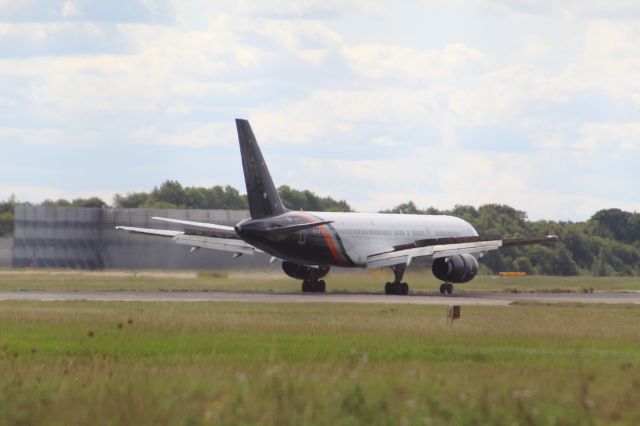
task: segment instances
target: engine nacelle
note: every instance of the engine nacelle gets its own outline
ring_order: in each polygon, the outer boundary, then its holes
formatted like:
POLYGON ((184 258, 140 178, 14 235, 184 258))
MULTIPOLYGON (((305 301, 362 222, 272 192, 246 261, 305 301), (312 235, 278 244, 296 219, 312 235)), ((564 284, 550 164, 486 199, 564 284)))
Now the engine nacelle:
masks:
POLYGON ((328 266, 323 266, 315 267, 287 262, 285 260, 282 264, 282 268, 285 273, 290 277, 297 279, 306 280, 317 280, 327 275, 330 269, 328 266))
POLYGON ((478 271, 478 264, 476 258, 469 254, 463 254, 461 255, 455 255, 444 258, 440 258, 435 260, 432 265, 432 271, 435 277, 445 282, 458 283, 465 283, 473 279, 476 275, 478 271))

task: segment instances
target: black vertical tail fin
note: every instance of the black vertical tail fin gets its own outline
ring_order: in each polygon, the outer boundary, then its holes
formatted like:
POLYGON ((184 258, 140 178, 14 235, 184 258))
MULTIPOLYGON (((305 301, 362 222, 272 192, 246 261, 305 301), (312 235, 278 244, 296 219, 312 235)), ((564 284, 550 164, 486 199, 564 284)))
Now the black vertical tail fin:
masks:
POLYGON ((246 186, 251 217, 254 219, 277 215, 288 211, 283 205, 271 177, 248 120, 236 119, 236 123, 239 141, 246 186))

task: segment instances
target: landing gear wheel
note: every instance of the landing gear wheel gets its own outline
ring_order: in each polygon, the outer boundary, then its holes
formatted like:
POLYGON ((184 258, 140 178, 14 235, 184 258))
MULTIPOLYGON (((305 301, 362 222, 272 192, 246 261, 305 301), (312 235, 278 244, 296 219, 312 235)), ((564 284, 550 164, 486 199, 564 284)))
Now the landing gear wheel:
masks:
POLYGON ((391 266, 395 278, 393 282, 387 282, 385 285, 385 294, 390 295, 408 295, 409 291, 409 287, 407 283, 402 281, 406 265, 402 264, 391 266))
POLYGON ((404 282, 400 284, 400 294, 404 295, 408 295, 409 291, 408 283, 404 282))
POLYGON ((319 292, 324 293, 326 290, 326 284, 324 280, 316 281, 308 280, 304 280, 302 283, 302 292, 306 293, 311 292, 319 292))
POLYGON ((453 284, 451 283, 442 283, 440 287, 440 293, 443 295, 447 294, 451 295, 453 292, 453 284))
POLYGON ((392 282, 387 282, 385 285, 385 294, 390 295, 408 295, 409 291, 409 287, 407 283, 392 282))

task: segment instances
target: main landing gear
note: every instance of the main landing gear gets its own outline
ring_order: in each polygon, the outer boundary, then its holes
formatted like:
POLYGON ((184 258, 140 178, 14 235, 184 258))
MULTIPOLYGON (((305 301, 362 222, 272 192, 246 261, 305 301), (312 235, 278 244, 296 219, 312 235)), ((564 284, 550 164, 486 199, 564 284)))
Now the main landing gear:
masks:
POLYGON ((453 293, 454 287, 453 289, 453 284, 449 282, 441 284, 440 289, 440 293, 443 295, 447 294, 451 295, 453 293))
POLYGON ((402 281, 402 280, 406 266, 403 264, 390 267, 394 273, 394 282, 387 282, 385 285, 385 294, 390 295, 408 295, 409 291, 409 287, 407 283, 402 281))
POLYGON ((324 280, 304 280, 302 283, 302 291, 306 293, 309 292, 314 292, 325 293, 326 291, 326 284, 324 280))

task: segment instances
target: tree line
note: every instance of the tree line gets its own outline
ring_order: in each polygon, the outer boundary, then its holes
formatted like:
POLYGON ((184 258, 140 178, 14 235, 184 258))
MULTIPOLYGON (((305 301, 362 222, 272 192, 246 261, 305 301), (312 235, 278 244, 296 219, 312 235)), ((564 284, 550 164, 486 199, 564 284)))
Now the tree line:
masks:
MULTIPOLYGON (((164 208, 247 210, 248 206, 247 196, 231 186, 195 187, 184 187, 177 181, 169 180, 156 187, 151 192, 136 192, 115 195, 111 206, 98 197, 88 198, 45 200, 37 205, 58 207, 125 208, 164 208)), ((285 206, 293 210, 318 211, 353 211, 345 200, 336 200, 328 196, 322 197, 309 190, 299 190, 283 185, 277 189, 285 206)), ((14 212, 16 205, 30 203, 18 203, 14 195, 4 202, 0 202, 0 237, 13 235, 14 225, 14 212)))
MULTIPOLYGON (((508 237, 549 235, 554 234, 559 236, 560 241, 553 245, 538 245, 507 248, 487 253, 481 260, 485 273, 497 273, 503 271, 522 271, 531 274, 560 275, 565 276, 587 274, 597 276, 626 275, 640 275, 640 213, 624 211, 616 208, 600 210, 585 222, 529 221, 526 213, 506 205, 489 204, 478 207, 459 205, 450 210, 439 210, 432 207, 421 209, 409 201, 381 213, 428 214, 445 214, 460 217, 473 225, 481 236, 498 235, 508 237)), ((46 200, 40 205, 68 207, 160 208, 215 209, 248 209, 247 197, 231 186, 195 187, 183 187, 179 182, 170 180, 148 192, 136 192, 116 195, 111 205, 99 198, 46 200)), ((285 206, 292 210, 319 211, 353 211, 346 201, 320 196, 308 190, 297 190, 285 185, 277 188, 285 206)), ((14 196, 4 202, 0 202, 0 237, 13 235, 15 206, 19 204, 14 196)))

